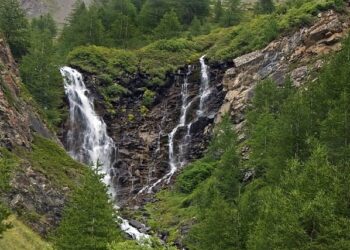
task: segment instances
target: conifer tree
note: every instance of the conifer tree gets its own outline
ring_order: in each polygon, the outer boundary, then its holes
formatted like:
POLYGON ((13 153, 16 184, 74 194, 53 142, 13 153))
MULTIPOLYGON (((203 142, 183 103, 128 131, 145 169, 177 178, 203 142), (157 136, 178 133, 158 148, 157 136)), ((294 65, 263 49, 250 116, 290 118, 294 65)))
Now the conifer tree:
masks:
POLYGON ((260 0, 256 3, 256 7, 255 8, 257 13, 267 14, 271 13, 275 10, 275 6, 273 0, 260 0))
POLYGON ((56 28, 55 24, 51 22, 53 18, 49 17, 43 17, 38 19, 34 19, 32 23, 31 34, 31 46, 26 56, 24 56, 20 65, 20 72, 24 83, 36 101, 41 107, 49 122, 53 125, 59 124, 61 120, 61 113, 59 109, 62 104, 62 100, 64 93, 62 87, 62 79, 58 70, 59 67, 57 61, 56 49, 53 43, 53 39, 55 35, 56 28))
POLYGON ((222 0, 218 0, 215 2, 214 11, 214 18, 215 22, 220 22, 221 19, 223 15, 223 13, 222 0))
POLYGON ((29 44, 29 36, 28 23, 24 11, 20 7, 18 0, 0 0, 0 33, 2 33, 9 44, 11 49, 14 56, 18 59, 24 55, 27 51, 29 44))
POLYGON ((196 36, 200 35, 201 33, 201 28, 202 28, 200 20, 196 17, 194 17, 194 18, 189 29, 189 30, 191 34, 191 35, 196 36))
POLYGON ((227 0, 223 3, 225 3, 225 7, 223 15, 221 19, 221 24, 226 27, 238 24, 240 22, 242 15, 241 4, 241 0, 227 0))
POLYGON ((171 11, 166 13, 162 19, 161 20, 158 26, 154 31, 156 36, 162 39, 167 39, 172 38, 178 36, 182 29, 182 27, 175 11, 171 11))
POLYGON ((77 188, 73 193, 69 203, 64 211, 62 220, 56 232, 54 239, 54 245, 59 250, 75 250, 79 249, 86 250, 106 250, 109 242, 116 241, 121 238, 116 221, 115 212, 107 194, 107 187, 100 181, 102 176, 98 174, 97 169, 94 171, 89 171, 85 176, 81 187, 77 188))

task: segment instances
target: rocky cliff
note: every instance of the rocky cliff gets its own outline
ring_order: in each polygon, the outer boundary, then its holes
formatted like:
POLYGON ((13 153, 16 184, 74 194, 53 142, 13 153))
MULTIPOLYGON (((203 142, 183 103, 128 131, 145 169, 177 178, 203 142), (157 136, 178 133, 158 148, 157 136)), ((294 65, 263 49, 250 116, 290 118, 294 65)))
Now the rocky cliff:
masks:
POLYGON ((58 169, 61 175, 74 174, 70 176, 76 180, 76 175, 71 172, 75 170, 67 170, 64 166, 74 166, 81 167, 66 156, 62 147, 58 146, 59 142, 46 126, 35 108, 34 104, 24 88, 19 77, 17 66, 5 41, 0 38, 0 166, 2 186, 0 188, 0 198, 12 211, 16 213, 28 224, 38 232, 44 235, 55 225, 58 223, 69 189, 67 183, 58 181, 58 171, 47 171, 51 168, 60 167, 63 169, 58 169), (53 162, 55 154, 56 155, 58 164, 53 162), (69 171, 70 173, 62 173, 64 171, 69 171))
POLYGON ((226 71, 223 81, 224 88, 227 92, 224 103, 220 109, 217 123, 222 115, 229 112, 240 135, 241 142, 245 139, 244 131, 245 117, 245 112, 254 93, 255 86, 265 79, 273 79, 279 86, 283 86, 287 78, 290 78, 295 86, 300 87, 307 81, 312 81, 317 77, 317 73, 327 61, 327 55, 341 50, 341 40, 347 34, 350 23, 349 17, 332 11, 318 14, 318 20, 311 26, 302 28, 289 35, 284 36, 268 45, 264 49, 247 54, 233 60, 234 66, 226 71))
MULTIPOLYGON (((166 184, 160 183, 152 188, 150 187, 170 171, 169 160, 169 135, 179 122, 181 110, 181 92, 185 78, 188 78, 188 99, 193 101, 188 109, 187 120, 193 121, 190 132, 192 141, 187 146, 184 157, 187 162, 200 158, 208 145, 215 117, 224 99, 223 85, 221 80, 224 72, 220 67, 213 66, 210 71, 210 84, 213 90, 206 103, 208 115, 196 119, 195 115, 200 103, 199 93, 201 84, 200 64, 191 65, 191 70, 188 74, 189 65, 179 69, 178 73, 169 75, 164 86, 153 89, 156 93, 152 106, 145 110, 143 99, 145 83, 140 75, 133 76, 128 86, 133 86, 130 93, 113 102, 113 108, 107 107, 102 96, 97 87, 102 84, 94 75, 85 74, 85 81, 94 96, 97 110, 103 117, 108 126, 109 133, 116 143, 118 148, 117 159, 113 172, 115 185, 117 192, 117 199, 120 205, 127 204, 143 204, 151 199, 149 198, 166 184), (112 114, 107 110, 113 110, 112 114)), ((176 147, 175 154, 179 154, 178 147, 187 132, 187 126, 179 127, 174 139, 176 147)), ((65 142, 67 134, 63 133, 62 141, 65 142)))
MULTIPOLYGON (((210 139, 214 121, 219 122, 223 114, 229 113, 239 133, 239 140, 244 141, 245 111, 254 93, 255 86, 264 79, 272 78, 281 87, 289 76, 295 86, 302 86, 305 81, 311 81, 317 76, 317 72, 325 63, 325 55, 338 51, 341 47, 341 40, 347 32, 350 23, 347 16, 331 11, 319 14, 316 21, 311 25, 292 32, 269 44, 266 48, 244 55, 229 62, 222 63, 210 62, 210 84, 215 90, 212 94, 207 104, 211 114, 195 121, 191 128, 191 142, 187 150, 186 159, 187 163, 202 156, 210 139)), ((152 106, 147 110, 143 110, 142 100, 146 84, 142 75, 132 75, 128 81, 131 92, 112 102, 112 107, 108 106, 103 99, 103 95, 98 89, 104 84, 94 75, 85 74, 86 82, 95 97, 97 108, 108 125, 109 133, 117 143, 118 149, 117 162, 113 168, 114 183, 118 192, 118 200, 120 204, 139 205, 152 200, 152 195, 167 184, 161 183, 151 188, 155 183, 169 171, 168 136, 179 120, 181 108, 181 88, 188 69, 188 65, 180 69, 177 74, 168 75, 166 83, 161 87, 152 89, 157 93, 152 106)), ((192 110, 188 114, 194 114, 199 105, 198 94, 200 87, 200 63, 191 65, 192 70, 188 77, 190 99, 194 100, 192 110)), ((175 142, 179 143, 186 132, 184 127, 176 135, 175 142)), ((248 157, 246 153, 249 149, 245 148, 243 153, 248 157)))

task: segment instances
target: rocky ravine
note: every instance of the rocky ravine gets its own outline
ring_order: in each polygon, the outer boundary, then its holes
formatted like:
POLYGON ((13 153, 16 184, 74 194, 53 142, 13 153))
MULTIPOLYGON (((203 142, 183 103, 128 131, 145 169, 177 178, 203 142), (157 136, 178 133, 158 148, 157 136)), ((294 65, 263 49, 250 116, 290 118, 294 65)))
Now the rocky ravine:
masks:
MULTIPOLYGON (((5 148, 9 151, 16 151, 16 149, 21 149, 29 152, 31 149, 31 144, 35 134, 54 139, 58 142, 44 124, 35 110, 30 104, 22 98, 21 91, 21 84, 17 66, 5 41, 0 38, 0 147, 5 148)), ((66 199, 66 190, 54 186, 45 175, 38 171, 36 171, 26 159, 22 159, 23 155, 17 155, 20 159, 19 165, 11 175, 10 188, 4 193, 0 193, 0 199, 14 211, 20 214, 37 215, 46 219, 36 220, 28 222, 32 228, 43 235, 47 233, 52 226, 57 225, 66 199)), ((0 160, 4 157, 0 152, 0 160)))
MULTIPOLYGON (((191 142, 187 156, 188 162, 200 158, 203 154, 211 137, 214 121, 219 122, 223 114, 229 113, 239 133, 239 140, 244 141, 245 110, 254 93, 255 86, 264 79, 271 78, 281 86, 289 75, 296 86, 300 86, 311 79, 324 63, 324 55, 337 51, 341 48, 341 40, 347 32, 350 23, 348 16, 329 11, 324 13, 320 13, 313 25, 298 30, 271 43, 263 49, 242 56, 224 64, 213 63, 210 67, 210 85, 215 89, 207 104, 210 109, 210 115, 195 122, 191 129, 191 142)), ((154 103, 146 115, 141 112, 143 89, 146 84, 142 75, 131 76, 128 83, 132 92, 113 103, 114 114, 108 112, 102 96, 95 87, 102 84, 95 76, 85 74, 85 82, 95 96, 97 109, 107 124, 109 133, 117 144, 118 150, 117 162, 114 167, 114 182, 118 195, 119 204, 137 208, 146 202, 152 201, 152 194, 164 187, 164 183, 158 185, 149 192, 138 193, 145 187, 149 187, 169 171, 168 136, 179 120, 181 108, 181 86, 187 71, 187 65, 176 74, 168 76, 166 84, 162 87, 154 89, 157 93, 154 103)), ((192 66, 192 71, 189 77, 189 94, 191 99, 197 95, 200 87, 200 68, 199 63, 192 66)), ((198 107, 199 100, 195 100, 193 106, 189 112, 190 117, 198 107)), ((184 137, 185 130, 180 129, 174 141, 184 137)))
MULTIPOLYGON (((189 66, 186 66, 173 75, 169 75, 165 85, 156 89, 157 94, 153 105, 146 114, 142 112, 143 87, 146 86, 141 75, 132 76, 127 86, 132 86, 131 93, 122 97, 118 101, 113 103, 114 114, 108 113, 102 96, 95 87, 101 84, 95 76, 84 74, 85 82, 95 97, 95 102, 98 113, 102 115, 108 127, 109 133, 116 143, 118 148, 117 161, 114 167, 114 182, 119 205, 139 205, 149 201, 154 193, 164 186, 163 182, 153 188, 151 192, 145 192, 139 193, 142 189, 155 183, 169 171, 168 138, 169 134, 179 122, 181 107, 181 88, 189 66)), ((219 67, 212 67, 211 72, 211 84, 213 91, 206 104, 210 107, 208 116, 200 118, 191 125, 191 142, 187 151, 186 158, 188 162, 201 157, 209 141, 215 117, 224 99, 225 94, 221 83, 224 71, 219 67)), ((193 120, 200 101, 198 94, 201 82, 199 61, 197 65, 191 65, 191 73, 188 78, 189 84, 188 88, 189 99, 194 101, 188 111, 187 120, 193 120)), ((179 143, 187 132, 187 128, 181 127, 175 137, 175 144, 179 143)), ((62 142, 66 141, 66 134, 63 133, 62 142)), ((175 154, 179 153, 176 148, 175 154)))

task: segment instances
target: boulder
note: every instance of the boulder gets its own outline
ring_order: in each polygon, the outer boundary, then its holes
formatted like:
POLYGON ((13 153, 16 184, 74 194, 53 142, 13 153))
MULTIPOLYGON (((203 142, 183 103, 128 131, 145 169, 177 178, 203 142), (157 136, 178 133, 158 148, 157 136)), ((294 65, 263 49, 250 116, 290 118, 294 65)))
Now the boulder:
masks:
POLYGON ((237 69, 238 68, 252 64, 257 62, 261 60, 264 56, 262 52, 258 50, 245 55, 239 57, 233 60, 234 65, 237 69))

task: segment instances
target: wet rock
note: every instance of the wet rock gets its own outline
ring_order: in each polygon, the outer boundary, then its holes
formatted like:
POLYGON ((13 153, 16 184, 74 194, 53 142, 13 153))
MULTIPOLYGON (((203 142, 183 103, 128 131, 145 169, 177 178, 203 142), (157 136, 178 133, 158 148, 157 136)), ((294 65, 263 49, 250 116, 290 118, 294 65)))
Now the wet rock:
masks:
MULTIPOLYGON (((182 84, 189 68, 185 67, 176 74, 170 74, 165 85, 152 90, 157 93, 154 104, 148 108, 146 113, 139 112, 143 107, 142 98, 145 85, 138 76, 129 79, 128 86, 138 85, 137 89, 131 89, 132 93, 126 96, 120 97, 114 104, 116 112, 112 115, 108 113, 102 98, 97 98, 101 95, 96 87, 100 84, 94 76, 84 74, 86 84, 95 98, 97 110, 104 119, 109 129, 109 134, 117 144, 118 151, 116 157, 117 161, 113 169, 113 182, 118 192, 116 198, 121 206, 139 206, 151 199, 153 194, 163 188, 167 183, 161 183, 155 187, 140 194, 141 190, 148 187, 164 176, 170 170, 169 161, 169 134, 178 124, 180 119, 182 98, 181 96, 182 84)), ((188 98, 191 102, 187 109, 186 126, 179 127, 174 137, 174 155, 180 155, 184 165, 202 156, 210 140, 212 127, 210 126, 214 121, 224 99, 225 94, 222 83, 225 68, 221 64, 213 65, 210 71, 210 78, 211 94, 207 97, 204 109, 206 115, 197 120, 197 113, 200 103, 199 93, 201 84, 200 79, 200 65, 198 61, 198 64, 192 65, 189 77, 188 92, 188 98), (188 131, 187 125, 192 122, 190 133, 190 143, 185 142, 188 131), (180 149, 179 144, 184 144, 180 149)), ((63 135, 63 142, 67 135, 63 135)))
POLYGON ((135 220, 130 220, 129 222, 131 226, 132 226, 140 230, 146 227, 145 226, 145 225, 135 220))

